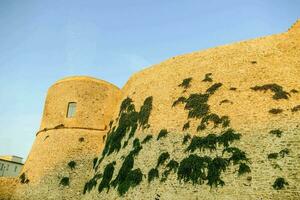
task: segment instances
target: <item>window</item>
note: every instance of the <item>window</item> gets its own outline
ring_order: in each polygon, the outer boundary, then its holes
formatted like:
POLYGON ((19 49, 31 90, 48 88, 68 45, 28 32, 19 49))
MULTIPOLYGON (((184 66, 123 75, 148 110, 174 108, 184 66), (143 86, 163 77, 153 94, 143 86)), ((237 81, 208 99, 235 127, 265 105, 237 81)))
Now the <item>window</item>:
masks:
POLYGON ((4 163, 3 165, 1 162, 0 167, 1 165, 0 170, 3 170, 4 163))
POLYGON ((18 167, 16 166, 15 165, 15 170, 14 171, 16 172, 18 167))
POLYGON ((7 167, 6 169, 8 172, 9 168, 9 164, 7 164, 7 167))
POLYGON ((76 102, 70 102, 68 103, 67 118, 71 118, 75 116, 76 108, 76 102))

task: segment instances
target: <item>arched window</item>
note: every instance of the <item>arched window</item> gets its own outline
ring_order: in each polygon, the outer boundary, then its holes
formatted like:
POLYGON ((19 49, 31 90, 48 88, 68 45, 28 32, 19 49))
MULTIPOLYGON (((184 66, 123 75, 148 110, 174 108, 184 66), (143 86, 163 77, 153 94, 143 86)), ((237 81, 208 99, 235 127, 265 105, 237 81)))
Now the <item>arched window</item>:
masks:
POLYGON ((75 116, 76 108, 76 102, 69 102, 68 105, 67 114, 67 118, 71 118, 75 116))

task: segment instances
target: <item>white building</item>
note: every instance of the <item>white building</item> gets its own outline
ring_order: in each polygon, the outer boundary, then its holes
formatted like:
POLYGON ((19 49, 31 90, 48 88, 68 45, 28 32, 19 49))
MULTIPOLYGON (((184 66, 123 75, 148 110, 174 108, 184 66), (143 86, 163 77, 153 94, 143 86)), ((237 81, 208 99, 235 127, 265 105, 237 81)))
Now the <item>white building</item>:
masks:
POLYGON ((0 156, 0 177, 15 177, 19 175, 20 171, 21 171, 23 166, 22 159, 21 157, 15 156, 11 155, 13 156, 0 156))

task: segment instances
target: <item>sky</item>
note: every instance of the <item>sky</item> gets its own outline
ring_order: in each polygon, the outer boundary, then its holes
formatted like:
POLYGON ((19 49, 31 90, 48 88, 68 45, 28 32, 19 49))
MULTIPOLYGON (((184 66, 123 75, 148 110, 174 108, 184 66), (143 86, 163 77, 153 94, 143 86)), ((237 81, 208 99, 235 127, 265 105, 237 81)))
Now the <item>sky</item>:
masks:
POLYGON ((35 139, 35 135, 39 128, 47 89, 57 80, 67 76, 78 75, 86 75, 102 79, 122 87, 133 73, 174 56, 226 44, 286 31, 300 16, 300 0, 205 0, 108 0, 0 0, 0 155, 16 155, 26 158, 35 139))

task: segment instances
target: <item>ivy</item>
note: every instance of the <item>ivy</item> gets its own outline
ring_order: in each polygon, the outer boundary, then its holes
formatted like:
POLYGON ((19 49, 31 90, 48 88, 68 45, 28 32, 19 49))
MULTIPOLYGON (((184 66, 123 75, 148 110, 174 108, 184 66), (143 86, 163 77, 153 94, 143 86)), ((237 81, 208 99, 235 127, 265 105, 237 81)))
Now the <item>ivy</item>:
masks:
POLYGON ((265 91, 269 90, 273 92, 275 94, 271 97, 276 100, 283 99, 288 99, 290 95, 289 93, 283 90, 283 87, 277 84, 264 84, 266 85, 251 87, 252 90, 257 91, 265 91))
POLYGON ((279 190, 283 189, 286 185, 289 185, 287 181, 283 178, 282 177, 278 177, 273 184, 274 185, 272 185, 275 190, 279 190))
POLYGON ((167 136, 168 132, 166 129, 162 129, 159 133, 157 139, 157 141, 161 139, 162 138, 167 136))
POLYGON ((70 183, 69 178, 70 177, 63 177, 60 181, 60 185, 65 186, 69 186, 69 181, 70 183))
POLYGON ((71 170, 75 169, 76 163, 75 161, 70 161, 68 164, 68 165, 71 170))
POLYGON ((95 174, 97 175, 93 175, 95 176, 87 182, 84 187, 83 194, 86 194, 86 192, 90 192, 95 186, 96 188, 97 182, 102 176, 102 174, 95 174))
POLYGON ((161 153, 161 154, 158 159, 156 167, 157 168, 161 165, 165 163, 166 160, 170 158, 170 154, 168 152, 165 152, 161 153))
POLYGON ((213 81, 211 77, 212 75, 212 73, 207 73, 206 75, 205 73, 205 78, 201 81, 206 82, 212 82, 213 81))
POLYGON ((181 84, 177 85, 180 87, 184 87, 182 88, 187 89, 191 86, 190 83, 192 80, 192 78, 190 77, 185 79, 184 79, 181 84))
POLYGON ((269 133, 278 137, 281 137, 283 132, 284 131, 282 131, 278 129, 274 129, 276 130, 271 130, 269 133))
POLYGON ((142 142, 142 144, 144 144, 150 141, 153 137, 152 135, 147 135, 142 142))
POLYGON ((115 169, 114 166, 116 163, 114 160, 112 163, 107 164, 104 170, 102 179, 98 187, 98 191, 101 192, 106 188, 109 190, 110 188, 110 183, 113 176, 114 170, 115 169))
POLYGON ((157 168, 152 168, 148 173, 148 183, 152 182, 155 178, 159 178, 159 173, 157 168))
POLYGON ((206 90, 206 94, 207 93, 211 95, 215 93, 222 85, 222 83, 216 83, 214 84, 206 90))
POLYGON ((183 139, 183 140, 182 144, 186 144, 191 138, 191 135, 190 134, 186 134, 183 139))

